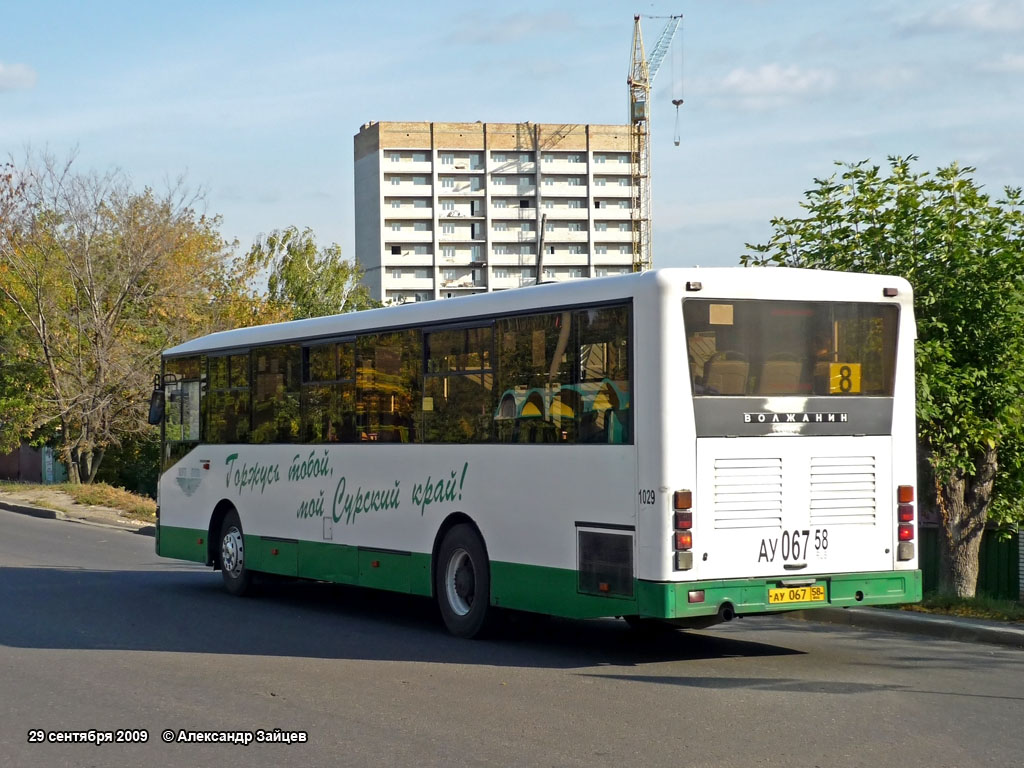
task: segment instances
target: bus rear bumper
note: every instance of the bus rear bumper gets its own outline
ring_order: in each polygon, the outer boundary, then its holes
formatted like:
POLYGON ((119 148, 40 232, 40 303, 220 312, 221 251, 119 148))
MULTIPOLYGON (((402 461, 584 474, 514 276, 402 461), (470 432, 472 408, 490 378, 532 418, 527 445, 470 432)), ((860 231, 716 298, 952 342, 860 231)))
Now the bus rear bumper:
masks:
POLYGON ((789 578, 744 579, 692 582, 665 582, 637 581, 638 612, 640 616, 658 619, 686 619, 719 615, 738 616, 779 613, 794 610, 812 610, 817 608, 900 604, 918 602, 922 597, 922 572, 918 570, 824 575, 813 577, 814 586, 825 586, 823 599, 803 600, 782 581, 791 582, 789 578), (785 590, 785 593, 774 593, 776 599, 783 598, 783 602, 771 601, 772 590, 785 590))

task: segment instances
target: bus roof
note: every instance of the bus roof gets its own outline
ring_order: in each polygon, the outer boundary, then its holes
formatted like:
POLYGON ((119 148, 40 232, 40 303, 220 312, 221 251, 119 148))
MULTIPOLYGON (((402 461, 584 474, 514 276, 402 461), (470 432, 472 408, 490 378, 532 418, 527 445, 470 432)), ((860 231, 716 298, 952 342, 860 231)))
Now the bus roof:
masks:
POLYGON ((694 296, 762 299, 864 301, 883 300, 881 287, 898 288, 899 298, 887 300, 910 307, 911 288, 904 278, 890 276, 775 267, 728 268, 667 268, 619 276, 578 279, 448 299, 413 303, 356 312, 223 331, 196 338, 166 350, 164 356, 191 355, 306 339, 340 336, 375 330, 448 323, 493 315, 509 314, 560 306, 614 301, 657 292, 670 287, 680 288, 686 282, 699 282, 702 288, 694 296))

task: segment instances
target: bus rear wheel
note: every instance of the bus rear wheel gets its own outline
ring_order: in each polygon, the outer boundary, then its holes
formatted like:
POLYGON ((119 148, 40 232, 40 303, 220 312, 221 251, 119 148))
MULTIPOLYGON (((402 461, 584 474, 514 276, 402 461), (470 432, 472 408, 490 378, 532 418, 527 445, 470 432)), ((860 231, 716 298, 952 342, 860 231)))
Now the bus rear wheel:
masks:
POLYGON ((225 588, 230 593, 237 596, 243 595, 252 588, 252 573, 246 568, 244 538, 241 524, 237 511, 231 510, 226 515, 221 526, 219 559, 225 588))
POLYGON ((470 525, 460 524, 448 531, 442 542, 435 571, 435 590, 441 614, 448 631, 457 637, 468 638, 478 637, 484 630, 490 610, 489 564, 482 540, 470 525))

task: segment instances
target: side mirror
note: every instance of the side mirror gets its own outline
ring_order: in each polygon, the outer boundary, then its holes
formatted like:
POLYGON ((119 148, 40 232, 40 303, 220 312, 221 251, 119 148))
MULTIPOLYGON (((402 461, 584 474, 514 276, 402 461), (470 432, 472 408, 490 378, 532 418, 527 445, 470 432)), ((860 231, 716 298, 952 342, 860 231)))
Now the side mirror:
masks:
POLYGON ((158 425, 162 423, 164 416, 164 394, 160 384, 160 379, 158 375, 154 384, 154 389, 151 395, 149 410, 148 421, 149 425, 158 425))

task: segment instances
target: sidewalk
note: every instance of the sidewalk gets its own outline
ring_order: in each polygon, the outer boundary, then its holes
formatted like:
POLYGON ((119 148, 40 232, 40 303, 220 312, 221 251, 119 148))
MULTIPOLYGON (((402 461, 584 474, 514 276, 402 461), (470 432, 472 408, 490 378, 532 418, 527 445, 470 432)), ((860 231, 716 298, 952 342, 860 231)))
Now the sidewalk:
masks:
POLYGON ((922 635, 949 640, 1002 645, 1024 649, 1024 624, 920 613, 893 609, 863 607, 859 608, 823 608, 786 614, 787 619, 844 625, 867 629, 922 635))
POLYGON ((26 499, 16 491, 0 490, 0 509, 39 518, 61 520, 102 526, 150 536, 155 536, 155 528, 152 524, 124 517, 118 510, 106 507, 76 504, 67 494, 54 494, 51 505, 32 499, 26 499))

